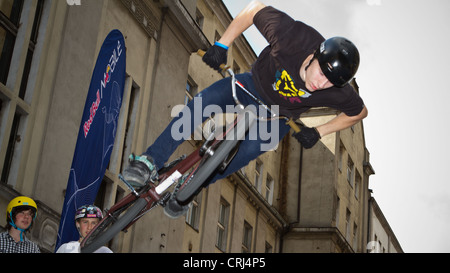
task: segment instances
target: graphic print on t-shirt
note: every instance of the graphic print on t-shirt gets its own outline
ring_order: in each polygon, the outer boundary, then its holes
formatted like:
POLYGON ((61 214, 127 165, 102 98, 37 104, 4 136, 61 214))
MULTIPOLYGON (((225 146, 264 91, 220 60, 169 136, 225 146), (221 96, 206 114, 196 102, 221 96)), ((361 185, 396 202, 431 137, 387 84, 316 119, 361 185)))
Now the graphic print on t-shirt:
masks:
POLYGON ((308 98, 311 94, 305 90, 295 86, 295 83, 292 78, 287 72, 286 70, 282 69, 282 71, 277 70, 275 77, 277 79, 273 85, 273 90, 279 93, 281 97, 282 97, 292 103, 301 103, 301 98, 308 98))

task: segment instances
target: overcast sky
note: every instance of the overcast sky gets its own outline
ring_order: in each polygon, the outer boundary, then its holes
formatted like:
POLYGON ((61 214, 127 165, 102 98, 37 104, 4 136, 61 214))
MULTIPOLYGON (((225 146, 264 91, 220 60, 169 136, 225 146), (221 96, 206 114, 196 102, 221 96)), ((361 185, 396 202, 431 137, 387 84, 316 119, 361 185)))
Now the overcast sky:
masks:
MULTIPOLYGON (((448 82, 450 78, 450 15, 450 1, 446 0, 266 0, 261 1, 284 11, 294 18, 312 26, 320 32, 324 37, 343 36, 353 41, 359 49, 362 61, 356 77, 361 93, 370 114, 364 121, 366 145, 371 155, 370 161, 376 174, 371 176, 369 188, 373 189, 373 194, 405 252, 450 252, 450 237, 448 233, 450 226, 450 188, 448 174, 450 170, 449 160, 450 104, 450 88, 448 82)), ((257 54, 265 47, 266 41, 253 26, 244 33, 257 54)), ((235 17, 251 0, 223 0, 235 17)))

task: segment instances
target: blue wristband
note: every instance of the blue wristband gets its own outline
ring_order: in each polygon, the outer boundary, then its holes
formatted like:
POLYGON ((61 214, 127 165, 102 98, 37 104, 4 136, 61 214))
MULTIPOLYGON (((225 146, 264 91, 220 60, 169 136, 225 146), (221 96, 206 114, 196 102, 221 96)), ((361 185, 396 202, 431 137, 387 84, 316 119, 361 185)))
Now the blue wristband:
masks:
POLYGON ((216 41, 214 44, 215 45, 223 48, 227 50, 229 49, 229 47, 216 41))

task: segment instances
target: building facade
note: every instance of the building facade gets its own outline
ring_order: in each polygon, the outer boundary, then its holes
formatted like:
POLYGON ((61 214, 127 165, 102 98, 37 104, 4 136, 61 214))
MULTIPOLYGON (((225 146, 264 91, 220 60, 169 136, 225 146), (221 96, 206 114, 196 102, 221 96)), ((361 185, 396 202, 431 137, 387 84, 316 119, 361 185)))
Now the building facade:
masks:
POLYGON ((368 240, 367 249, 369 253, 403 253, 403 250, 394 233, 382 212, 375 199, 372 196, 369 200, 369 219, 368 236, 368 240))
MULTIPOLYGON (((172 119, 178 109, 200 91, 224 76, 207 67, 195 52, 199 49, 206 49, 222 35, 232 18, 222 1, 190 0, 141 1, 125 0, 68 1, 46 0, 9 0, 0 4, 0 50, 1 54, 0 75, 0 211, 17 195, 26 195, 38 201, 39 214, 29 236, 44 251, 53 252, 68 179, 85 100, 97 54, 106 35, 113 29, 119 29, 124 35, 127 54, 126 81, 116 140, 109 164, 95 202, 101 209, 107 209, 129 192, 116 176, 122 171, 130 153, 140 154, 152 143, 172 119)), ((359 123, 351 128, 325 137, 312 149, 304 150, 293 137, 287 135, 275 150, 267 152, 238 172, 204 189, 194 200, 186 216, 173 220, 165 216, 161 208, 157 208, 134 224, 127 233, 121 233, 108 244, 116 252, 367 252, 369 226, 369 177, 373 172, 364 140, 363 124, 359 123)), ((236 73, 249 71, 256 55, 244 37, 239 37, 229 51, 228 63, 236 73)), ((320 124, 338 115, 335 110, 311 109, 301 120, 309 126, 320 124)), ((179 147, 172 158, 187 154, 199 145, 199 141, 188 140, 179 147)), ((0 226, 5 227, 5 219, 0 216, 0 226)))

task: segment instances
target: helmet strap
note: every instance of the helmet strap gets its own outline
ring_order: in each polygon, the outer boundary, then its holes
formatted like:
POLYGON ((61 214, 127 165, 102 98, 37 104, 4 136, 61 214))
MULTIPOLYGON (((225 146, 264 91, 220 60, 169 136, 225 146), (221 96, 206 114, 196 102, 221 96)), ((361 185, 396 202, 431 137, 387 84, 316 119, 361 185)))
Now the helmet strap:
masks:
POLYGON ((311 64, 313 59, 311 59, 307 66, 305 68, 305 73, 311 64))
POLYGON ((305 71, 306 72, 307 70, 314 60, 315 59, 317 58, 317 54, 318 50, 316 50, 313 54, 313 56, 309 62, 307 66, 306 64, 305 71))
POLYGON ((20 241, 23 242, 24 241, 23 234, 26 230, 25 229, 17 228, 16 229, 20 231, 20 241))
POLYGON ((314 56, 309 62, 307 66, 306 64, 305 70, 303 71, 305 71, 305 75, 304 76, 306 81, 306 76, 307 70, 315 58, 314 56))

